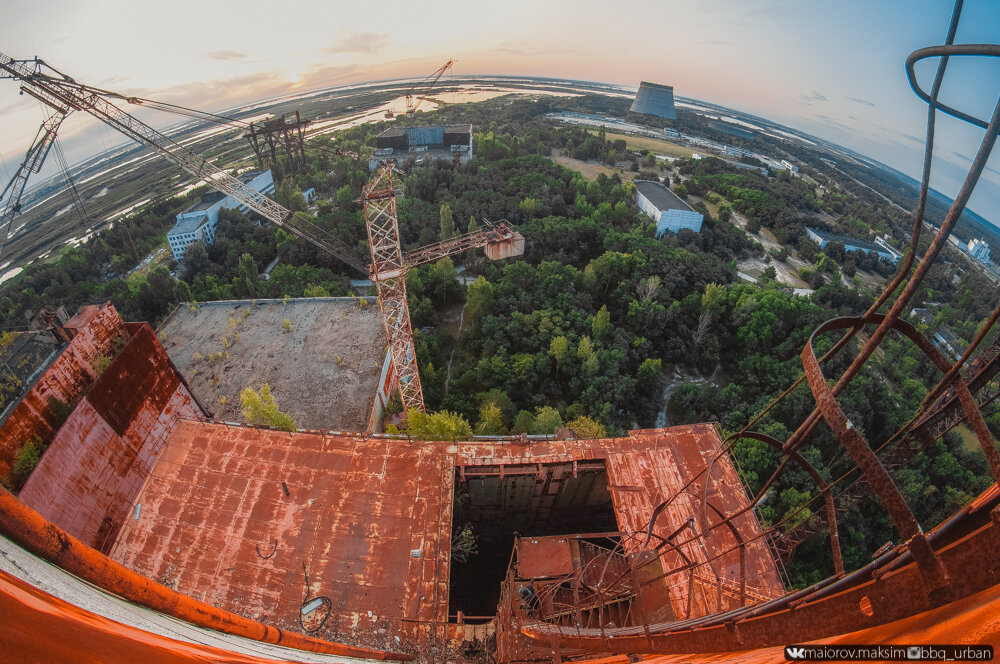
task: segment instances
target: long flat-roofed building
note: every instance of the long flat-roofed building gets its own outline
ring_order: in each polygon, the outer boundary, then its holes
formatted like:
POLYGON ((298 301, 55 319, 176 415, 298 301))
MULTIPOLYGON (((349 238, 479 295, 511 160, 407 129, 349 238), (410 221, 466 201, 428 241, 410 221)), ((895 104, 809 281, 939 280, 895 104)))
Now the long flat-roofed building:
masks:
MULTIPOLYGON (((174 257, 178 262, 182 261, 187 248, 194 242, 200 242, 207 245, 214 243, 215 231, 218 222, 219 212, 222 208, 239 210, 245 212, 250 210, 245 204, 219 191, 212 191, 177 216, 175 225, 167 234, 167 240, 174 257)), ((276 189, 271 170, 262 172, 248 173, 240 176, 241 180, 259 192, 272 195, 276 189)))
POLYGON ((473 156, 472 125, 435 126, 405 127, 391 127, 380 134, 376 139, 376 152, 369 162, 370 170, 374 171, 382 163, 389 159, 403 160, 408 156, 413 156, 417 165, 423 165, 430 160, 457 160, 461 163, 467 163, 473 156))
POLYGON ((689 229, 699 233, 704 219, 702 214, 694 210, 665 186, 659 182, 636 180, 636 196, 638 207, 657 224, 656 237, 660 238, 668 231, 674 233, 682 229, 689 229))
POLYGON ((879 237, 873 242, 853 238, 848 236, 827 231, 814 229, 807 227, 806 232, 808 237, 818 243, 822 250, 832 242, 843 244, 846 252, 861 252, 869 254, 877 254, 880 259, 888 261, 895 265, 903 255, 890 245, 886 239, 879 237))

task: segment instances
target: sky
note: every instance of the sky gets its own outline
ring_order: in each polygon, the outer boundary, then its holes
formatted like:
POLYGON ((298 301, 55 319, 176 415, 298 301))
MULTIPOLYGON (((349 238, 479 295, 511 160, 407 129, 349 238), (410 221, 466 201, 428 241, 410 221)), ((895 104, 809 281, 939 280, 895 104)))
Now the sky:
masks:
MULTIPOLYGON (((353 82, 425 76, 453 57, 453 75, 498 74, 541 76, 607 82, 636 87, 642 79, 674 86, 675 95, 705 100, 771 119, 858 151, 919 179, 928 108, 909 88, 904 69, 905 57, 916 48, 943 43, 953 6, 949 0, 634 0, 623 5, 587 0, 508 0, 491 4, 444 0, 353 2, 301 0, 288 6, 272 2, 162 2, 102 0, 10 2, 0 23, 0 52, 15 57, 38 56, 79 81, 124 93, 207 110, 221 110, 247 101, 353 82)), ((942 101, 989 120, 1000 95, 1000 59, 955 58, 950 61, 942 101)), ((0 181, 7 182, 45 115, 38 102, 19 94, 14 82, 0 80, 0 181)), ((938 122, 932 187, 954 196, 981 140, 981 131, 948 118, 938 122)), ((1000 1, 966 0, 956 43, 1000 43, 1000 1)), ((93 122, 76 113, 65 122, 60 138, 71 164, 121 141, 111 130, 95 130, 93 122)), ((1000 227, 1000 157, 994 154, 969 206, 1000 227)), ((916 68, 918 77, 928 89, 937 61, 929 59, 916 68)))

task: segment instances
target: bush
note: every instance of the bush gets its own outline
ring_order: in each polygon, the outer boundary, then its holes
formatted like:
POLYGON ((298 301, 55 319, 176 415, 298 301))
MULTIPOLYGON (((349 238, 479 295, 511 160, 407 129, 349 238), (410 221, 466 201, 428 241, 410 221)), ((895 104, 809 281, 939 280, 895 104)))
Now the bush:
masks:
POLYGON ((285 431, 294 431, 297 427, 295 420, 288 414, 281 411, 270 391, 269 383, 264 383, 257 392, 251 387, 244 388, 240 393, 242 414, 247 422, 254 425, 262 425, 285 431))
POLYGON ((112 361, 111 357, 107 355, 99 355, 92 360, 91 364, 97 376, 100 376, 110 365, 112 361))
POLYGON ((567 428, 571 429, 578 438, 586 439, 601 438, 606 436, 606 431, 603 425, 589 417, 581 416, 566 423, 567 428))
POLYGON ((425 413, 415 410, 410 410, 407 415, 407 432, 411 437, 421 440, 469 440, 472 435, 472 428, 469 422, 459 414, 444 410, 436 413, 425 413))
POLYGON ((15 488, 19 490, 23 487, 39 462, 42 455, 46 448, 40 439, 34 438, 23 445, 16 455, 11 474, 15 488))

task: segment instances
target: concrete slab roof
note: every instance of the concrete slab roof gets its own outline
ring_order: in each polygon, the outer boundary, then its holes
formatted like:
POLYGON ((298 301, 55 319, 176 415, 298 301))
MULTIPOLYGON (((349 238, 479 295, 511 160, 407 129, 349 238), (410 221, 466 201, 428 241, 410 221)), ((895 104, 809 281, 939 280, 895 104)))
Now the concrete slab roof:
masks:
POLYGON ((688 204, 683 201, 667 187, 660 183, 651 181, 641 180, 635 180, 636 189, 660 210, 673 210, 694 211, 688 204))
POLYGON ((174 236, 193 232, 208 222, 208 217, 205 215, 197 217, 190 217, 184 218, 176 222, 174 226, 167 232, 167 236, 174 236))
POLYGON ((372 297, 363 309, 358 298, 304 298, 283 300, 230 301, 181 305, 159 327, 160 341, 198 399, 219 420, 242 422, 239 394, 242 389, 268 383, 280 408, 294 417, 300 428, 366 432, 387 348, 380 310, 372 297), (284 319, 289 321, 289 331, 284 329, 284 319))

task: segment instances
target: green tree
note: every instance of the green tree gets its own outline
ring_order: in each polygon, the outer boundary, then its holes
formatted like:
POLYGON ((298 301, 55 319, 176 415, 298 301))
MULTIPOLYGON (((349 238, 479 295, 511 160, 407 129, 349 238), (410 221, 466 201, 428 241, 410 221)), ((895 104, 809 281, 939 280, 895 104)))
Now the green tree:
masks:
POLYGON ((503 423, 501 410, 496 404, 492 403, 486 403, 479 409, 479 418, 476 425, 476 433, 479 435, 503 435, 507 433, 506 428, 503 423))
POLYGON ((555 433, 556 429, 563 426, 562 418, 558 410, 549 406, 546 406, 536 409, 535 420, 531 434, 551 434, 555 433))
POLYGON ((336 202, 338 207, 347 210, 351 210, 354 204, 354 196, 351 187, 348 185, 344 185, 337 190, 335 197, 336 202))
POLYGON ((407 432, 411 437, 421 440, 468 440, 472 435, 472 427, 462 415, 445 410, 434 413, 424 413, 417 410, 412 410, 407 413, 407 432))
POLYGON ((271 393, 269 383, 265 383, 256 391, 250 387, 246 387, 240 392, 241 402, 241 408, 244 419, 251 424, 269 426, 276 429, 287 431, 294 431, 297 427, 295 420, 288 414, 281 411, 271 393))
POLYGON ((469 285, 467 293, 467 299, 466 316, 470 318, 470 322, 475 323, 481 320, 490 310, 493 303, 494 295, 494 290, 493 285, 482 276, 479 276, 476 281, 469 285))
POLYGON ((243 253, 240 257, 237 266, 237 273, 234 283, 234 287, 237 293, 250 298, 256 297, 259 289, 259 273, 258 268, 252 256, 248 253, 243 253))
POLYGON ((450 205, 446 204, 442 204, 440 208, 440 240, 446 240, 456 236, 456 231, 454 223, 452 211, 450 205))
POLYGON ((603 305, 594 318, 592 324, 592 330, 594 339, 601 339, 610 327, 610 315, 607 306, 603 305))
POLYGON ((329 291, 324 286, 309 284, 303 291, 303 297, 329 297, 330 295, 329 291))
POLYGON ((637 372, 637 377, 640 383, 647 385, 655 384, 662 375, 662 365, 660 359, 647 358, 641 363, 637 372))
POLYGON ((591 340, 588 336, 583 336, 580 340, 577 350, 577 357, 581 362, 585 362, 591 358, 594 354, 593 346, 591 340))
POLYGON ((533 414, 526 410, 520 410, 517 414, 514 420, 514 424, 512 429, 512 433, 519 434, 525 433, 523 434, 531 433, 535 426, 535 418, 533 414))
POLYGON ((458 563, 464 563, 468 561, 470 557, 478 554, 477 542, 471 524, 464 524, 453 536, 451 548, 451 556, 452 560, 458 563))
POLYGON ((568 339, 564 336, 558 336, 553 338, 549 345, 548 354, 556 360, 557 371, 558 373, 558 368, 562 363, 567 354, 569 344, 568 339))
POLYGON ((584 416, 580 416, 566 423, 566 428, 571 429, 578 438, 589 439, 606 437, 606 431, 604 426, 592 418, 584 416))

